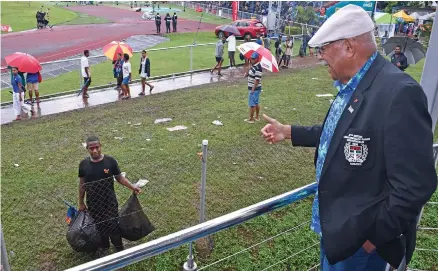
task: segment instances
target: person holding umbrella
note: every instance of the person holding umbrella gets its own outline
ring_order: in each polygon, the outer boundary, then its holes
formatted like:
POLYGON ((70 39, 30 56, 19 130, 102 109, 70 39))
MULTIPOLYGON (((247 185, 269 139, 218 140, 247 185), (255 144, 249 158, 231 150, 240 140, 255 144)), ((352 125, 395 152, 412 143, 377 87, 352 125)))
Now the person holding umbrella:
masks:
POLYGON ((210 73, 213 74, 214 70, 217 69, 218 71, 218 76, 222 76, 221 71, 223 61, 224 45, 226 38, 224 34, 221 39, 216 43, 215 53, 215 57, 217 64, 211 69, 210 73))
POLYGON ((394 53, 391 57, 391 63, 398 67, 400 70, 405 71, 405 70, 408 66, 407 59, 403 52, 401 52, 401 45, 397 45, 395 48, 394 53))
POLYGON ((165 17, 166 29, 166 33, 170 33, 171 32, 170 28, 170 24, 172 20, 172 19, 169 13, 167 13, 165 17))
POLYGON ((246 123, 254 124, 254 121, 259 121, 259 109, 260 111, 259 100, 260 93, 262 90, 261 78, 262 76, 262 67, 259 60, 260 56, 257 52, 253 52, 250 60, 252 65, 249 71, 245 75, 245 77, 248 77, 248 89, 249 93, 248 95, 249 115, 249 119, 245 119, 246 123), (254 112, 255 114, 255 120, 254 117, 254 112))
POLYGON ((21 113, 22 109, 25 113, 33 112, 30 106, 24 103, 24 100, 22 80, 21 76, 18 73, 18 68, 14 67, 12 67, 12 78, 11 83, 13 90, 13 106, 14 112, 16 116, 16 120, 21 120, 21 113))

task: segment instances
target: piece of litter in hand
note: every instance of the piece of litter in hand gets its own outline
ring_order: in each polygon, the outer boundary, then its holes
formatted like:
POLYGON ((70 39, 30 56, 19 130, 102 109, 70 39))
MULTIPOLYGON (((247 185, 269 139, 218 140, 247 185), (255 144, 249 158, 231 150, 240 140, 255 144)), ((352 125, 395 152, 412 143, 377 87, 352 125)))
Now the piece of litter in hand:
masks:
POLYGON ((172 118, 162 118, 161 119, 157 119, 154 121, 154 125, 155 124, 161 123, 168 122, 172 121, 172 118))
POLYGON ((123 137, 114 137, 114 139, 121 140, 123 140, 123 137))
POLYGON ((151 139, 147 138, 146 141, 151 141, 151 139))
POLYGON ((126 176, 126 172, 121 172, 121 174, 124 178, 126 176))
POLYGON ((136 184, 136 186, 140 188, 146 185, 149 181, 144 179, 140 179, 136 184))
POLYGON ((86 143, 82 143, 82 145, 85 149, 87 146, 87 144, 86 143))
POLYGON ((14 164, 15 167, 19 167, 19 164, 14 164))
POLYGON ((43 160, 45 158, 40 157, 39 160, 43 160))
POLYGON ((223 126, 223 123, 221 121, 217 120, 216 120, 211 123, 218 126, 223 126))
POLYGON ((332 97, 335 95, 331 94, 316 94, 317 97, 332 97))
POLYGON ((171 128, 165 128, 169 131, 173 131, 184 130, 188 128, 182 125, 179 125, 171 128))

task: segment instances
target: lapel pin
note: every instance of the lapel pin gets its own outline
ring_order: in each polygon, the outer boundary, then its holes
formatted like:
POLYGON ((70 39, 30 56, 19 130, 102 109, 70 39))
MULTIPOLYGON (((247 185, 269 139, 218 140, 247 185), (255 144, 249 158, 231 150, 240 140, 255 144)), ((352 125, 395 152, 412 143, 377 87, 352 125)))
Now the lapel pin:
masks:
POLYGON ((358 101, 357 97, 354 101, 354 103, 358 102, 358 101))
POLYGON ((353 113, 354 110, 351 105, 350 105, 348 109, 349 112, 352 113, 353 113))

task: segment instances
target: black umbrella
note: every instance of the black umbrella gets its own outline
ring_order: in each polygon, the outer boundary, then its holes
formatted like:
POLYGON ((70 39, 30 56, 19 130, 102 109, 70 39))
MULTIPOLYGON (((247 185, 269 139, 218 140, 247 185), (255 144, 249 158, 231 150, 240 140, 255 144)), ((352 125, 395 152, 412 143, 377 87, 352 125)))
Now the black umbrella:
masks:
POLYGON ((395 47, 399 45, 407 58, 408 64, 415 64, 425 57, 426 53, 424 48, 423 48, 422 44, 410 38, 406 37, 391 37, 383 46, 384 52, 388 55, 392 55, 395 47))

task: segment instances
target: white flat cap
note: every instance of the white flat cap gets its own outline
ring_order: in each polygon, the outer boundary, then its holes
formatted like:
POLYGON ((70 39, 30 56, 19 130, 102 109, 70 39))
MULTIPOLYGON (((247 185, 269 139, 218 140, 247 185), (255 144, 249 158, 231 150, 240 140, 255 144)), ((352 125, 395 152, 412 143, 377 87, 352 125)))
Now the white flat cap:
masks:
POLYGON ((368 13, 362 8, 356 5, 349 4, 340 9, 331 16, 326 21, 310 40, 308 44, 311 47, 320 47, 324 44, 335 41, 355 37, 374 30, 375 25, 368 13))

